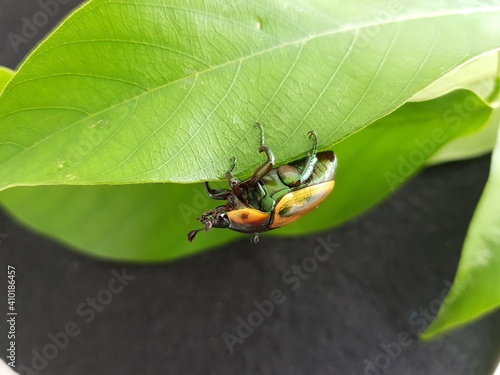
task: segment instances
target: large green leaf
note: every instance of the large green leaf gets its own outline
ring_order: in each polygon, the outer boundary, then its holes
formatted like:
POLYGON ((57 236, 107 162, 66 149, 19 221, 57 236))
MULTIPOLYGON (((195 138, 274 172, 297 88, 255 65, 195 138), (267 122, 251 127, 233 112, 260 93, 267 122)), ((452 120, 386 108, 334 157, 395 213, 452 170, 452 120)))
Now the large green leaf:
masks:
POLYGON ((464 246, 453 288, 446 298, 440 310, 437 318, 432 323, 422 337, 426 339, 432 339, 437 335, 476 318, 500 306, 500 185, 500 132, 492 159, 490 175, 484 191, 470 225, 464 246))
MULTIPOLYGON (((203 193, 201 184, 191 185, 167 184, 142 184, 144 185, 79 187, 75 186, 24 187, 8 189, 0 194, 0 199, 12 214, 29 226, 93 255, 120 260, 139 261, 165 260, 196 252, 233 239, 237 234, 228 230, 215 230, 208 234, 201 233, 194 243, 187 242, 187 232, 200 226, 195 219, 201 212, 216 205, 217 201, 212 201, 203 193)), ((340 160, 336 188, 329 199, 317 210, 293 224, 270 233, 279 235, 305 233, 330 227, 358 214, 387 195, 424 165, 428 157, 448 141, 481 127, 491 113, 491 108, 469 91, 461 90, 431 101, 418 103, 408 103, 393 113, 341 142, 334 148, 340 160), (458 126, 448 123, 446 113, 455 103, 473 102, 474 111, 458 126)), ((254 134, 252 154, 257 155, 258 134, 254 134)), ((277 151, 276 156, 280 160, 281 154, 277 151)))
POLYGON ((33 52, 7 86, 0 100, 0 188, 23 185, 164 182, 189 182, 223 179, 230 156, 238 156, 238 174, 247 175, 262 161, 254 153, 255 128, 251 124, 258 119, 266 125, 269 144, 285 162, 304 155, 310 145, 303 135, 313 127, 319 135, 321 149, 325 149, 396 109, 418 91, 449 70, 480 54, 500 47, 500 5, 495 2, 473 0, 420 2, 383 0, 374 7, 371 1, 337 2, 318 0, 308 2, 259 0, 252 2, 209 1, 195 0, 180 3, 176 1, 93 0, 79 9, 33 52))

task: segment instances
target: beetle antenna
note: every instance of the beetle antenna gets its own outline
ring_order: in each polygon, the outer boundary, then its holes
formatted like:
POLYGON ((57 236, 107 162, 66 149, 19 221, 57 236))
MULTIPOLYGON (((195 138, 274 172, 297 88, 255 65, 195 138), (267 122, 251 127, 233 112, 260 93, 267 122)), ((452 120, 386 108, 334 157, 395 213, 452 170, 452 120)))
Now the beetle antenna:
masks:
POLYGON ((198 233, 199 232, 203 231, 205 229, 203 228, 204 229, 193 230, 188 233, 188 239, 191 243, 193 241, 198 233))

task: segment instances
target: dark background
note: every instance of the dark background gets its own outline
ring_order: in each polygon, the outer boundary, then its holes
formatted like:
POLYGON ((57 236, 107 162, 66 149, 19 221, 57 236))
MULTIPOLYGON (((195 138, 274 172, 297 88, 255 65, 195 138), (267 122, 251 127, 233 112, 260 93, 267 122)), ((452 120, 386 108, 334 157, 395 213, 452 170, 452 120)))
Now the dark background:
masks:
MULTIPOLYGON (((5 276, 7 264, 15 265, 17 274, 17 364, 31 367, 33 357, 51 342, 49 334, 57 335, 70 322, 75 322, 79 331, 46 365, 41 374, 364 374, 422 374, 430 375, 491 374, 498 362, 500 350, 500 314, 496 313, 430 343, 419 342, 415 336, 428 322, 429 315, 454 276, 467 227, 488 175, 489 157, 443 165, 428 169, 375 209, 359 218, 329 232, 293 239, 262 238, 257 246, 246 239, 201 255, 171 263, 152 266, 110 263, 90 259, 29 231, 0 212, 1 310, 7 310, 5 276), (269 299, 274 288, 283 291, 287 301, 274 307, 273 313, 230 353, 222 337, 225 332, 236 334, 239 317, 245 319, 256 310, 254 302, 269 299), (339 247, 293 291, 282 280, 283 273, 313 254, 319 238, 326 240, 330 237, 339 247), (76 311, 87 299, 104 295, 115 269, 120 273, 124 266, 126 274, 135 276, 107 306, 93 316, 76 311), (367 371, 370 362, 387 369, 367 371), (398 337, 404 339, 405 347, 396 344, 398 337)), ((7 38, 9 32, 21 34, 24 16, 30 19, 42 8, 36 1, 0 0, 0 64, 14 69, 29 51, 78 1, 71 1, 50 18, 50 22, 16 52, 7 38)), ((6 356, 6 324, 2 323, 0 358, 6 356)))

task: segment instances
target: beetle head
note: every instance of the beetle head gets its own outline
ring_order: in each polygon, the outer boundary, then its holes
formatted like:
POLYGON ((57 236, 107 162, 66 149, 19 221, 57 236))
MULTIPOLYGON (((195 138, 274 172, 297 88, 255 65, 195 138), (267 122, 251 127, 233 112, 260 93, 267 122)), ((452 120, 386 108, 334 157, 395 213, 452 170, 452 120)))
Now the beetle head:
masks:
POLYGON ((198 232, 205 230, 206 232, 210 231, 212 227, 219 228, 229 228, 230 222, 226 212, 230 209, 226 206, 220 206, 216 208, 205 212, 204 212, 200 218, 196 219, 206 226, 204 228, 191 231, 188 234, 188 239, 191 243, 196 236, 198 232))

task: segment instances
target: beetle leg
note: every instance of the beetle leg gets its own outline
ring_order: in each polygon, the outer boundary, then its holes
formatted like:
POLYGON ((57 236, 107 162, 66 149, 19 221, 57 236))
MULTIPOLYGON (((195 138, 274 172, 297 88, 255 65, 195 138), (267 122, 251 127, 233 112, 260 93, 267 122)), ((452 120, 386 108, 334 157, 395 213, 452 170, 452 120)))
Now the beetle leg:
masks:
POLYGON ((232 176, 232 173, 236 165, 237 160, 235 156, 231 157, 230 161, 231 165, 229 170, 227 171, 226 178, 228 174, 232 176))
POLYGON ((287 185, 291 187, 295 187, 300 185, 307 181, 311 176, 314 170, 316 164, 318 160, 316 155, 318 148, 317 135, 313 130, 308 133, 309 138, 313 140, 313 146, 311 152, 308 153, 308 157, 306 158, 303 166, 297 168, 291 165, 283 165, 278 168, 278 173, 282 181, 287 185))
POLYGON ((229 170, 228 170, 226 174, 226 178, 229 184, 232 193, 238 197, 241 197, 242 193, 240 186, 239 186, 241 182, 238 178, 234 177, 232 173, 236 165, 236 157, 233 156, 230 160, 231 164, 231 166, 229 170))
POLYGON ((318 150, 318 143, 316 131, 312 130, 308 132, 308 135, 309 139, 313 139, 313 148, 310 154, 311 155, 316 155, 318 150))
POLYGON ((306 161, 302 170, 299 176, 299 178, 295 185, 298 186, 305 182, 306 181, 310 178, 314 170, 316 164, 318 160, 316 156, 317 155, 310 155, 306 160, 306 161))
POLYGON ((264 147, 265 144, 264 129, 262 124, 258 122, 256 122, 255 125, 259 127, 261 134, 261 142, 260 147, 264 147))
POLYGON ((261 132, 261 144, 259 148, 260 153, 264 152, 267 156, 267 160, 260 166, 257 169, 248 183, 251 186, 253 186, 273 169, 275 164, 275 158, 274 154, 270 148, 263 143, 265 143, 264 132, 263 126, 259 123, 255 124, 260 128, 261 132))
POLYGON ((318 144, 317 135, 315 131, 312 130, 308 132, 308 137, 313 140, 313 147, 306 160, 304 166, 301 171, 298 180, 294 185, 298 186, 308 180, 312 174, 315 166, 318 160, 316 156, 318 149, 318 144))
POLYGON ((205 190, 207 194, 211 199, 220 200, 227 200, 228 195, 230 195, 232 191, 225 189, 212 189, 209 184, 209 182, 205 182, 204 184, 205 190))
POLYGON ((276 202, 264 189, 260 183, 257 183, 256 186, 258 188, 259 192, 259 203, 261 210, 265 212, 269 212, 272 211, 276 203, 276 202))
POLYGON ((259 152, 265 152, 267 157, 267 161, 257 168, 252 177, 248 183, 251 186, 253 186, 273 169, 275 164, 275 158, 272 150, 268 148, 270 147, 264 146, 259 147, 259 152))

